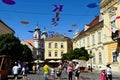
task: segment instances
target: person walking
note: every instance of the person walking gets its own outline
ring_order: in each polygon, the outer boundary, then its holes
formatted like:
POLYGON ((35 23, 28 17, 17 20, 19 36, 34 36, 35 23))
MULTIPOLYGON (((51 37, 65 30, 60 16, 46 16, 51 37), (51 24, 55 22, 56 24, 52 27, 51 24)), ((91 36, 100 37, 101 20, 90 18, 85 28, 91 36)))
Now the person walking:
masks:
POLYGON ((22 70, 23 80, 27 80, 27 69, 26 65, 23 65, 22 70))
POLYGON ((75 80, 79 80, 80 69, 79 64, 80 63, 76 62, 74 70, 75 72, 75 80))
POLYGON ((13 74, 14 76, 14 80, 17 80, 18 76, 19 70, 20 67, 18 65, 16 61, 15 64, 12 69, 13 74))
POLYGON ((106 73, 104 67, 102 70, 101 68, 100 80, 106 80, 106 73))
POLYGON ((44 80, 48 80, 49 75, 49 71, 50 69, 46 61, 44 67, 43 65, 44 76, 44 80))
POLYGON ((54 80, 55 76, 55 69, 53 64, 50 69, 51 80, 54 80))
POLYGON ((67 70, 68 72, 68 76, 69 80, 72 80, 73 68, 71 64, 68 64, 68 70, 67 70))
POLYGON ((34 63, 32 67, 33 74, 37 73, 36 72, 36 67, 34 63))
POLYGON ((107 62, 106 68, 107 66, 106 71, 107 76, 106 74, 106 80, 112 80, 112 70, 110 66, 112 64, 108 63, 107 62))
POLYGON ((59 63, 59 66, 57 68, 56 73, 58 80, 61 80, 62 69, 63 67, 62 68, 62 63, 59 63))

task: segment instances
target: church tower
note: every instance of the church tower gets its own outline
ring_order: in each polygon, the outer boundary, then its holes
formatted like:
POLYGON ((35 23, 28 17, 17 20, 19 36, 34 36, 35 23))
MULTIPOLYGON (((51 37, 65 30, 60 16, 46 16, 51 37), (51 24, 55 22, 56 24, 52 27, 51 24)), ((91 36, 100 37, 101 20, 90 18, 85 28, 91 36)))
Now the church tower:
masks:
POLYGON ((34 46, 34 50, 33 48, 34 54, 35 54, 37 59, 41 59, 42 55, 42 51, 43 52, 41 48, 41 33, 40 29, 38 25, 36 25, 36 27, 34 31, 33 38, 34 46))
POLYGON ((45 27, 42 33, 41 38, 41 39, 45 39, 49 36, 48 35, 45 27))

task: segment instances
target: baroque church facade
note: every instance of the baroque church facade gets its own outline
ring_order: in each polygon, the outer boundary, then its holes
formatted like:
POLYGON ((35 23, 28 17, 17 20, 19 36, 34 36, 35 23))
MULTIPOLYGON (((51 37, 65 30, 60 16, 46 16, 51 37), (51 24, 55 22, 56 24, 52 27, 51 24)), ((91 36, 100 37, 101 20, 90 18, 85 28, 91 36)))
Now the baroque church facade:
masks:
POLYGON ((48 36, 47 31, 46 33, 45 27, 42 33, 41 31, 38 25, 37 25, 34 31, 33 36, 33 41, 34 45, 33 50, 33 54, 35 54, 37 59, 44 59, 44 38, 45 40, 48 36))
POLYGON ((42 59, 43 61, 44 57, 44 41, 48 36, 48 35, 45 28, 44 29, 42 32, 37 24, 33 32, 33 40, 25 40, 21 41, 22 44, 26 44, 31 50, 33 55, 33 58, 38 59, 42 59))

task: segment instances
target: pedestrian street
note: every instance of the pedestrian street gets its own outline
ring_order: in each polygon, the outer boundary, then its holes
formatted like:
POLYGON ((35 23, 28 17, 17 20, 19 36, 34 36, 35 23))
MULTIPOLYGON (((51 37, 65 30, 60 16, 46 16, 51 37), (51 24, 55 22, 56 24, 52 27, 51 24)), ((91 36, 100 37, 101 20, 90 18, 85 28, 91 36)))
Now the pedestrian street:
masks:
MULTIPOLYGON (((92 72, 81 72, 80 75, 80 80, 100 80, 100 73, 98 71, 94 71, 92 72)), ((42 71, 41 73, 32 74, 28 74, 28 76, 27 74, 28 80, 44 80, 42 71)), ((62 80, 68 80, 68 77, 67 72, 63 71, 62 72, 62 80)), ((113 80, 120 80, 120 74, 118 73, 114 74, 116 73, 113 73, 113 80)), ((13 75, 9 75, 8 78, 8 80, 13 80, 13 75)), ((22 80, 22 75, 19 75, 18 80, 22 80)), ((75 80, 74 77, 74 72, 73 75, 73 80, 75 80)), ((55 80, 57 80, 57 78, 55 75, 55 80)), ((49 80, 51 80, 50 78, 49 80)))

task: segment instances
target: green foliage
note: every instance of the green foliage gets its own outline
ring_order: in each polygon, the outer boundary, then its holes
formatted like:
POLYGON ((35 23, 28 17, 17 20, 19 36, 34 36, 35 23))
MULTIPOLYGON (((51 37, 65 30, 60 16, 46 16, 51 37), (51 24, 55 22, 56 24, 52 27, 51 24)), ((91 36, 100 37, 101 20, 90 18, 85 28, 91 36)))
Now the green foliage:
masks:
POLYGON ((26 45, 22 45, 23 49, 23 51, 21 55, 21 57, 22 55, 21 60, 25 62, 33 60, 32 59, 32 55, 33 57, 32 52, 28 46, 26 45))
POLYGON ((19 39, 12 34, 2 34, 4 35, 0 35, 0 55, 7 55, 12 56, 12 59, 16 61, 17 60, 26 60, 26 58, 30 58, 27 56, 29 55, 31 59, 31 55, 32 53, 27 49, 29 48, 25 47, 21 44, 19 39), (24 54, 22 53, 25 52, 24 54), (27 50, 29 51, 26 51, 27 50), (27 52, 29 53, 26 53, 27 52))
POLYGON ((79 59, 80 60, 87 60, 85 61, 89 60, 89 55, 87 51, 84 47, 80 47, 82 48, 76 48, 73 50, 63 55, 62 59, 65 60, 79 59))
POLYGON ((13 36, 15 35, 11 34, 4 34, 0 36, 0 55, 9 55, 13 57, 13 59, 16 59, 14 60, 19 59, 19 57, 22 51, 22 47, 20 43, 20 40, 17 38, 13 36))

